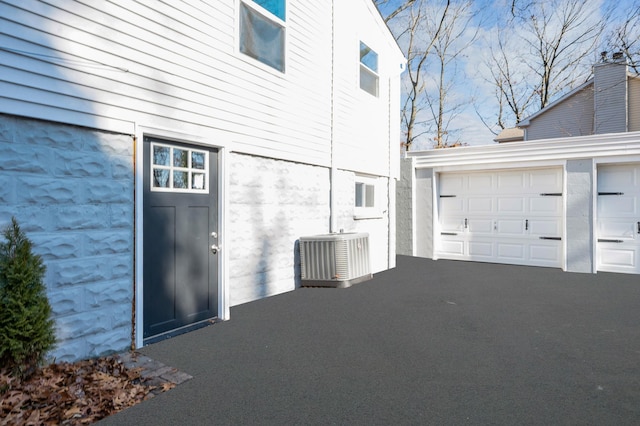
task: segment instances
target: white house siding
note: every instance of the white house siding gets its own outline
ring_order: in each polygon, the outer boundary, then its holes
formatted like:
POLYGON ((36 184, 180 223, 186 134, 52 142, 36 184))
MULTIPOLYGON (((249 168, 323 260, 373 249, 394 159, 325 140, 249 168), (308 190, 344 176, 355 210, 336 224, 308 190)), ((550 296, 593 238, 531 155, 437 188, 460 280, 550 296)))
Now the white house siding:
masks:
POLYGON ((329 200, 330 188, 329 169, 320 167, 240 154, 232 154, 229 159, 229 184, 228 197, 229 209, 227 234, 229 263, 230 302, 232 306, 297 288, 295 280, 300 275, 295 263, 296 241, 303 236, 329 233, 329 200))
POLYGON ((335 1, 334 6, 335 25, 334 30, 335 39, 341 42, 336 44, 335 57, 333 113, 334 127, 333 137, 335 142, 334 165, 339 168, 373 175, 398 177, 398 167, 400 147, 399 120, 399 77, 404 61, 397 46, 372 2, 368 1, 335 1), (359 53, 361 40, 378 54, 379 76, 379 97, 374 96, 360 88, 359 77, 360 70, 359 53), (365 155, 368 152, 378 152, 376 156, 365 155), (395 125, 390 128, 391 120, 395 125), (391 150, 388 149, 391 138, 391 150))
POLYGON ((593 134, 594 124, 593 120, 594 114, 594 104, 593 85, 589 85, 538 116, 531 119, 530 124, 525 128, 526 135, 525 140, 536 140, 556 137, 583 136, 593 134))
POLYGON ((331 38, 331 8, 319 2, 289 1, 287 13, 286 69, 284 74, 268 68, 237 51, 236 1, 210 2, 195 0, 181 2, 127 1, 100 2, 99 9, 92 0, 64 1, 9 0, 0 2, 0 76, 0 112, 16 114, 129 133, 133 133, 134 122, 199 135, 203 126, 233 133, 235 146, 243 152, 327 166, 330 160, 331 38))
POLYGON ((100 355, 105 352, 127 349, 131 344, 132 329, 131 312, 133 300, 133 141, 131 136, 97 131, 78 127, 55 124, 0 114, 0 226, 4 227, 14 215, 34 245, 34 251, 42 256, 46 269, 45 282, 55 321, 58 347, 51 355, 61 362, 100 355))

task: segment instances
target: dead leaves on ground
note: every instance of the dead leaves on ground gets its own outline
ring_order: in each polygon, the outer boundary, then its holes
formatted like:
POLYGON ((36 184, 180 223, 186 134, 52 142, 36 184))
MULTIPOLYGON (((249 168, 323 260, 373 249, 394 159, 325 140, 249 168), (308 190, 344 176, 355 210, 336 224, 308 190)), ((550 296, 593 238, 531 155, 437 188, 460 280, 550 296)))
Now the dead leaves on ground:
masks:
POLYGON ((0 425, 87 425, 140 402, 156 393, 173 388, 173 383, 165 383, 159 386, 146 385, 138 369, 127 369, 117 357, 105 357, 98 359, 69 363, 53 364, 41 369, 28 379, 21 382, 16 378, 9 376, 6 371, 0 370, 0 425))

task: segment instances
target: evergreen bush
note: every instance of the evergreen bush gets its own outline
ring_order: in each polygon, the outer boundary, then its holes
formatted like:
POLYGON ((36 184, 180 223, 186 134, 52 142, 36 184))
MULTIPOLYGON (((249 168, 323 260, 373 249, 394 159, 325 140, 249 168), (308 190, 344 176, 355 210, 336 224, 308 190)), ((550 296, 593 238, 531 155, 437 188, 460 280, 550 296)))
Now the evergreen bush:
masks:
POLYGON ((0 243, 0 367, 10 369, 12 373, 25 378, 33 373, 42 363, 47 352, 55 346, 54 322, 51 316, 51 308, 46 293, 44 282, 45 267, 40 256, 32 253, 32 243, 21 230, 15 218, 3 231, 5 241, 0 243))

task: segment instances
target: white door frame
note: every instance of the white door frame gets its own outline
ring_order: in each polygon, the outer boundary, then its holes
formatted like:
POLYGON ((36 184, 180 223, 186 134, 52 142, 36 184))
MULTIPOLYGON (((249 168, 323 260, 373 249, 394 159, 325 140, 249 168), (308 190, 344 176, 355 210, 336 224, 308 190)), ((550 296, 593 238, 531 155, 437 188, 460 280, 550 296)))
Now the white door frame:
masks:
POLYGON ((179 142, 210 147, 218 149, 218 196, 220 201, 218 205, 218 229, 220 230, 219 243, 220 250, 219 255, 220 262, 218 270, 218 318, 222 320, 229 320, 229 307, 228 258, 226 250, 227 208, 226 198, 227 190, 227 145, 219 142, 228 140, 221 133, 212 131, 204 135, 195 135, 170 129, 137 125, 135 134, 136 138, 134 167, 135 179, 135 209, 134 238, 135 244, 134 251, 135 255, 134 270, 134 310, 135 314, 134 325, 134 344, 136 349, 143 346, 143 247, 143 176, 143 141, 145 136, 149 136, 179 142))

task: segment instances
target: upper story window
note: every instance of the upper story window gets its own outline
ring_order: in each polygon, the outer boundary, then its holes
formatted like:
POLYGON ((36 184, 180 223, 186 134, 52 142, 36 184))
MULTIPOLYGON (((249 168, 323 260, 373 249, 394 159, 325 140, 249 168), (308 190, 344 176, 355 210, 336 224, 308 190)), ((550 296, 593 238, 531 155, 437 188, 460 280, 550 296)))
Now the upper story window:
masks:
POLYGON ((249 56, 279 71, 284 72, 285 66, 285 34, 286 0, 254 0, 250 1, 242 0, 240 4, 240 51, 249 56))
POLYGON ((379 78, 378 73, 378 54, 370 48, 364 43, 360 41, 360 88, 374 96, 378 97, 379 78))

